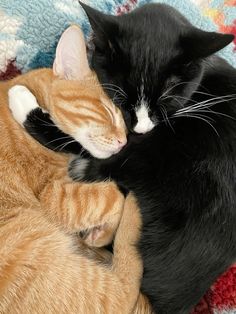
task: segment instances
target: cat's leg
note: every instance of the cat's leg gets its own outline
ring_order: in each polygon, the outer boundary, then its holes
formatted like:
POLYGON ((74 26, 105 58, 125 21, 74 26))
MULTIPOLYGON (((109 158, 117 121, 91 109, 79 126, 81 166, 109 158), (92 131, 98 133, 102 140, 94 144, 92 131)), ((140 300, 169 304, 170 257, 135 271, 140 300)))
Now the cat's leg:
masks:
POLYGON ((40 108, 35 97, 25 86, 20 85, 16 85, 11 88, 10 88, 8 92, 9 102, 9 107, 15 120, 21 125, 23 126, 26 120, 27 120, 27 116, 30 112, 36 110, 34 109, 40 108))
POLYGON ((113 182, 86 183, 78 182, 74 182, 69 178, 65 178, 61 179, 55 179, 48 183, 40 195, 40 200, 42 207, 47 209, 45 213, 52 222, 56 222, 61 225, 69 232, 80 232, 84 240, 88 245, 100 247, 110 243, 118 226, 123 209, 124 203, 124 197, 113 182))
POLYGON ((14 118, 20 125, 26 129, 29 134, 41 144, 53 150, 68 153, 72 153, 76 154, 81 152, 81 145, 75 141, 68 135, 61 131, 54 123, 51 119, 49 114, 39 106, 35 97, 25 86, 20 85, 16 85, 10 88, 8 93, 9 97, 9 106, 14 118), (66 145, 64 144, 69 143, 66 145))
POLYGON ((86 252, 83 247, 78 246, 71 236, 66 234, 59 228, 49 222, 42 214, 39 209, 19 209, 18 213, 10 216, 8 220, 1 220, 0 244, 0 313, 7 314, 30 314, 34 313, 41 314, 65 314, 69 313, 86 314, 98 313, 109 314, 113 313, 120 314, 131 314, 134 308, 138 310, 134 312, 139 314, 143 313, 148 314, 149 311, 142 312, 143 304, 139 312, 139 290, 142 271, 142 263, 136 248, 141 226, 139 212, 135 204, 129 198, 126 203, 125 210, 114 241, 114 253, 113 264, 108 266, 86 252))
MULTIPOLYGON (((118 277, 120 285, 122 288, 122 293, 126 296, 125 303, 120 303, 120 311, 110 311, 107 313, 129 313, 146 314, 153 313, 148 301, 146 297, 140 294, 140 283, 143 270, 142 261, 138 251, 137 245, 139 241, 142 225, 141 215, 135 198, 132 194, 129 194, 126 199, 123 214, 114 241, 114 253, 112 269, 113 273, 118 277)), ((118 303, 116 308, 119 308, 118 303)))

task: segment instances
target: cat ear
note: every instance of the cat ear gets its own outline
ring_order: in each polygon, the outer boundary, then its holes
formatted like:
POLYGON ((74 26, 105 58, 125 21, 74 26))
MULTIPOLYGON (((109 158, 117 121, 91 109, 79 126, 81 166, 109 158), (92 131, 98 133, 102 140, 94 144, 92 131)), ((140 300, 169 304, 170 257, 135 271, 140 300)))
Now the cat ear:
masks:
POLYGON ((234 35, 230 34, 224 34, 213 32, 208 32, 197 29, 192 30, 187 36, 184 37, 183 41, 185 52, 186 50, 190 57, 195 58, 203 58, 211 55, 227 46, 227 45, 233 41, 234 37, 234 35))
POLYGON ((108 15, 96 10, 89 6, 79 1, 80 4, 86 13, 95 36, 94 40, 94 44, 100 48, 113 48, 114 33, 115 34, 116 34, 118 29, 116 19, 116 17, 112 15, 108 15))
POLYGON ((64 31, 60 39, 56 49, 56 55, 53 66, 53 71, 55 75, 63 79, 72 80, 83 80, 91 71, 89 67, 87 56, 85 41, 83 33, 81 29, 77 25, 72 25, 64 31))

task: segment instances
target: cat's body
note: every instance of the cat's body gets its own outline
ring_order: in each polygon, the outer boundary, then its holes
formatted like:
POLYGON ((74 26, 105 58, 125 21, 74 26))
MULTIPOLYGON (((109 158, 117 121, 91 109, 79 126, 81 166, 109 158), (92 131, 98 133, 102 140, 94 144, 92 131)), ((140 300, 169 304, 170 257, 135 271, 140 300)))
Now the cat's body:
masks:
MULTIPOLYGON (((20 107, 23 111, 16 110, 20 122, 25 109, 36 102, 31 93, 30 98, 25 85, 32 91, 38 100, 62 127, 79 132, 85 130, 81 121, 88 126, 90 131, 95 126, 100 137, 98 126, 103 127, 104 131, 98 142, 106 139, 104 127, 112 128, 109 132, 110 143, 94 147, 94 153, 110 153, 114 148, 112 140, 114 136, 124 136, 125 132, 120 114, 106 96, 99 85, 95 74, 89 73, 84 82, 70 77, 78 64, 76 60, 73 69, 64 67, 63 62, 69 66, 63 51, 59 59, 57 55, 53 70, 48 69, 37 70, 0 84, 0 130, 1 134, 0 155, 0 313, 30 313, 82 313, 149 313, 150 309, 144 297, 139 294, 140 279, 142 272, 142 263, 134 245, 139 237, 141 223, 137 206, 133 197, 129 196, 125 203, 123 217, 124 198, 113 182, 86 184, 72 182, 67 173, 68 163, 70 156, 50 151, 33 140, 14 119, 8 105, 8 97, 11 109, 20 107), (107 243, 111 240, 116 229, 117 233, 114 242, 114 255, 112 262, 105 251, 90 249, 75 233, 86 230, 86 242, 91 245, 100 246, 107 243), (86 88, 90 91, 89 96, 85 94, 86 88), (114 124, 110 122, 112 111, 114 124), (54 73, 61 74, 59 79, 54 73), (96 121, 97 117, 104 122, 96 121), (105 101, 105 108, 101 105, 105 101), (73 110, 73 117, 69 113, 73 110)), ((65 34, 59 45, 63 45, 71 35, 75 43, 84 45, 81 31, 77 28, 71 27, 65 34)), ((84 57, 81 53, 80 59, 79 64, 84 57)), ((93 146, 89 145, 92 153, 93 146)))
POLYGON ((98 180, 111 177, 121 186, 134 192, 141 210, 143 222, 142 236, 139 247, 144 263, 144 276, 141 289, 149 298, 157 314, 188 314, 217 277, 236 260, 236 127, 236 71, 222 59, 210 55, 232 42, 233 36, 205 32, 195 28, 180 14, 172 8, 158 3, 138 9, 127 15, 116 17, 103 14, 84 5, 94 31, 92 65, 111 97, 120 94, 122 101, 118 103, 122 110, 128 126, 133 132, 147 134, 136 136, 130 136, 129 143, 119 154, 106 160, 92 160, 88 163, 81 163, 80 159, 71 164, 71 174, 75 179, 98 180))
MULTIPOLYGON (((206 113, 217 122, 213 123, 219 135, 208 125, 199 119, 191 119, 186 117, 178 118, 175 123, 171 122, 174 130, 164 124, 142 139, 130 139, 129 146, 120 153, 106 161, 91 160, 88 164, 87 173, 84 178, 86 181, 102 180, 109 177, 124 188, 134 192, 141 210, 143 222, 142 236, 140 242, 140 250, 144 264, 144 275, 141 289, 148 297, 156 313, 171 313, 188 314, 215 280, 236 261, 236 127, 236 100, 230 103, 226 103, 212 106, 211 110, 219 112, 218 116, 213 113, 206 113), (231 118, 223 115, 230 115, 231 118)), ((80 159, 77 166, 76 161, 71 165, 72 177, 81 179, 80 172, 85 173, 85 169, 80 168, 80 159)), ((234 75, 228 83, 235 83, 235 89, 227 92, 233 93, 236 88, 236 71, 227 66, 227 78, 231 71, 234 75)), ((226 78, 223 74, 218 76, 215 87, 219 92, 226 78)), ((219 70, 223 70, 220 65, 219 70)))
MULTIPOLYGON (((234 36, 202 32, 195 29, 177 12, 167 6, 153 5, 136 11, 136 18, 146 17, 146 32, 150 32, 153 41, 161 44, 155 48, 148 40, 142 44, 143 36, 130 42, 120 39, 121 45, 126 45, 125 50, 140 43, 146 48, 140 57, 135 50, 128 52, 132 63, 135 57, 142 61, 138 66, 149 71, 144 73, 141 101, 137 101, 137 106, 127 106, 124 110, 128 110, 131 117, 131 127, 138 133, 149 131, 150 121, 154 124, 151 132, 130 140, 130 145, 119 154, 106 161, 92 161, 88 164, 85 179, 102 179, 109 177, 125 188, 134 192, 142 212, 143 226, 140 249, 144 264, 144 275, 141 289, 148 297, 156 313, 161 314, 188 314, 218 276, 236 261, 236 102, 236 70, 220 58, 208 55, 221 48, 232 40, 234 36), (138 112, 143 103, 149 119, 142 125, 138 112)), ((132 87, 135 80, 130 77, 125 82, 115 73, 113 83, 124 89, 131 104, 136 103, 135 94, 132 87)), ((109 82, 109 73, 106 77, 105 65, 101 60, 101 51, 94 51, 94 65, 102 83, 109 82)), ((132 29, 135 34, 134 12, 128 24, 128 16, 123 18, 129 26, 127 33, 132 29)), ((138 78, 137 67, 127 68, 127 73, 131 75, 138 78)), ((108 73, 112 72, 111 61, 108 61, 108 73)), ((76 168, 71 170, 76 177, 76 168)), ((78 176, 82 169, 78 165, 78 176)))

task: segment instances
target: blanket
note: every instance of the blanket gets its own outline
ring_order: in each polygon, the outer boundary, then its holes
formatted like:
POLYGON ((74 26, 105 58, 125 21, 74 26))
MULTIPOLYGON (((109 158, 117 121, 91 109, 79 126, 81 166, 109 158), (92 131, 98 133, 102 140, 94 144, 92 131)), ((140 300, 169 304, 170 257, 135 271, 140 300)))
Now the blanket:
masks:
MULTIPOLYGON (((5 80, 32 69, 42 67, 51 67, 55 52, 55 48, 62 31, 72 23, 78 23, 82 28, 88 40, 91 30, 88 21, 77 0, 0 0, 0 80, 5 80)), ((161 2, 169 4, 181 11, 193 24, 205 30, 224 32, 236 34, 236 0, 159 0, 156 2, 161 2)), ((201 301, 196 307, 193 313, 210 314, 236 314, 236 265, 225 272, 212 286, 201 301)), ((134 8, 153 1, 147 0, 84 0, 84 2, 104 12, 119 15, 128 12, 134 8)), ((226 59, 229 63, 236 67, 236 36, 235 41, 219 53, 226 59)))

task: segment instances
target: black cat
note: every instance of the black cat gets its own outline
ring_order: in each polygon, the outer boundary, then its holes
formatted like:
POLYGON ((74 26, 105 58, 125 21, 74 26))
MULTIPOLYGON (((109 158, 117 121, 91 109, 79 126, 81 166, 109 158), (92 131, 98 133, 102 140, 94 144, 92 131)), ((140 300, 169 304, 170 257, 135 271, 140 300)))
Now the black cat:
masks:
MULTIPOLYGON (((102 180, 110 176, 122 187, 133 192, 136 196, 141 209, 143 221, 142 235, 139 246, 144 263, 144 275, 142 283, 142 290, 149 298, 154 310, 159 314, 188 314, 218 276, 236 261, 236 70, 221 58, 211 55, 233 41, 233 35, 205 32, 194 27, 176 10, 166 5, 160 4, 146 5, 126 15, 116 17, 103 14, 83 4, 94 31, 92 65, 105 89, 121 108, 131 133, 128 144, 120 153, 106 160, 90 159, 84 180, 102 180)), ((71 164, 70 173, 76 179, 80 179, 81 164, 79 158, 71 164)))

